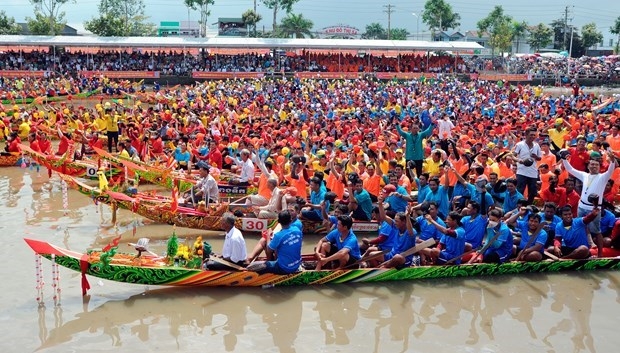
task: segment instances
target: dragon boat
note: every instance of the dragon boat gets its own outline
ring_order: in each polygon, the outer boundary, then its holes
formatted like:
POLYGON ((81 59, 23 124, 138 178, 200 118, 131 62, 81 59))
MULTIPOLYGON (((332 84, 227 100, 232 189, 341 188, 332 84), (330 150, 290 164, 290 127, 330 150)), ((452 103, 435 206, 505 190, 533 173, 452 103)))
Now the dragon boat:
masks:
MULTIPOLYGON (((130 177, 138 176, 140 180, 164 187, 170 190, 176 186, 180 193, 190 190, 196 184, 197 180, 192 174, 182 173, 159 165, 155 165, 139 161, 128 160, 111 154, 99 148, 92 149, 102 158, 116 165, 122 165, 128 169, 130 177)), ((220 198, 234 199, 250 195, 257 193, 258 189, 253 186, 239 186, 226 183, 230 178, 225 174, 219 176, 218 186, 220 198)))
POLYGON ((7 105, 12 104, 20 104, 24 105, 43 104, 45 103, 75 100, 84 99, 88 98, 99 92, 101 89, 99 88, 94 90, 72 94, 62 94, 51 96, 42 96, 36 97, 32 96, 24 97, 1 97, 0 103, 7 105))
MULTIPOLYGON (((45 155, 39 152, 34 151, 28 146, 21 144, 20 147, 23 153, 29 157, 33 161, 42 166, 46 167, 51 171, 55 171, 62 174, 89 179, 98 179, 98 174, 97 173, 101 167, 97 161, 83 159, 85 160, 74 160, 66 154, 62 156, 49 155, 45 155)), ((113 177, 121 175, 122 169, 111 167, 105 169, 106 176, 113 177)))
POLYGON ((4 154, 0 154, 0 167, 15 166, 19 166, 21 163, 22 157, 21 153, 17 153, 13 152, 13 153, 4 154))
MULTIPOLYGON (((250 271, 213 271, 200 269, 200 258, 190 269, 191 261, 184 266, 163 257, 116 253, 116 248, 112 248, 107 251, 93 251, 82 253, 68 250, 40 240, 24 239, 34 252, 64 267, 82 273, 82 291, 84 295, 89 287, 86 275, 119 282, 146 285, 179 286, 233 286, 262 287, 301 285, 314 285, 332 283, 372 283, 384 281, 392 281, 501 275, 510 275, 526 273, 553 273, 571 271, 620 270, 620 257, 610 258, 596 258, 580 260, 546 261, 534 262, 509 262, 502 264, 488 264, 408 267, 401 269, 383 269, 373 268, 322 270, 303 270, 289 275, 261 274, 250 271)), ((303 260, 311 260, 306 255, 303 260)))
MULTIPOLYGON (((140 192, 129 195, 121 192, 109 190, 102 192, 97 188, 86 184, 71 176, 59 174, 70 188, 74 189, 98 202, 114 207, 129 210, 155 222, 173 225, 180 227, 216 231, 222 230, 221 217, 224 213, 231 210, 228 203, 211 204, 203 209, 176 205, 172 197, 140 192)), ((239 217, 236 226, 240 229, 247 232, 261 232, 265 230, 274 228, 277 223, 276 219, 261 219, 254 217, 239 217)))
MULTIPOLYGON (((74 189, 98 202, 131 211, 146 218, 159 223, 164 223, 182 227, 205 230, 221 230, 221 216, 226 212, 239 211, 249 216, 238 218, 237 227, 246 232, 260 232, 274 228, 277 223, 277 219, 263 219, 250 216, 251 211, 244 203, 227 203, 211 204, 204 209, 180 206, 173 206, 175 200, 168 196, 139 192, 131 195, 116 191, 110 190, 102 192, 96 187, 88 185, 71 176, 59 174, 70 188, 74 189)), ((352 229, 358 235, 366 233, 377 233, 379 226, 378 222, 372 221, 368 222, 354 221, 352 229)), ((328 231, 327 227, 321 222, 302 220, 304 234, 322 234, 328 231)))

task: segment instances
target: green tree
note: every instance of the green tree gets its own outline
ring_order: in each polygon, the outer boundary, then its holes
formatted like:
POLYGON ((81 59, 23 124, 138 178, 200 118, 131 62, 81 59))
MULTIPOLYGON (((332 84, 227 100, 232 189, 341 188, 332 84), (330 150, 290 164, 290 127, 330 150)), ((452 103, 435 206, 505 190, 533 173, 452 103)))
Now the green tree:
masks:
POLYGON ((619 54, 620 52, 620 15, 615 21, 614 25, 610 28, 610 33, 618 35, 617 36, 616 42, 614 50, 615 54, 619 54))
POLYGON ((261 21, 263 16, 251 9, 246 11, 242 14, 242 19, 244 23, 248 26, 251 26, 253 29, 253 36, 256 37, 257 33, 256 27, 257 23, 261 21))
POLYGON ((394 28, 390 31, 391 33, 390 34, 391 40, 406 40, 409 33, 406 29, 402 28, 394 28))
POLYGON ((581 30, 582 45, 586 48, 586 53, 588 48, 599 43, 603 40, 603 36, 601 32, 597 30, 596 24, 593 22, 584 25, 581 30))
POLYGON ((512 19, 509 15, 504 14, 503 6, 495 6, 493 10, 484 18, 478 21, 477 25, 479 36, 481 36, 483 32, 489 33, 490 37, 489 43, 492 48, 492 53, 494 53, 496 48, 502 53, 511 48, 513 36, 512 19))
POLYGON ((145 6, 143 0, 101 0, 99 6, 100 16, 85 22, 85 28, 97 35, 102 36, 146 36, 155 34, 155 25, 151 23, 147 22, 148 18, 144 13, 145 6))
POLYGON ((364 39, 387 39, 387 33, 386 29, 379 23, 375 22, 366 26, 365 31, 361 36, 364 39))
POLYGON ((540 49, 545 47, 552 43, 553 30, 549 27, 542 23, 539 23, 538 25, 530 29, 529 30, 530 35, 527 42, 535 51, 539 51, 540 49))
POLYGON ((84 22, 85 29, 89 31, 98 36, 106 37, 115 36, 124 36, 124 32, 123 27, 124 24, 121 18, 105 14, 102 14, 100 17, 91 19, 92 20, 84 22))
POLYGON ((34 6, 34 10, 35 18, 26 17, 26 18, 30 32, 36 35, 57 35, 61 33, 66 23, 64 12, 59 10, 67 3, 75 3, 75 0, 29 0, 34 6))
POLYGON ((272 30, 276 33, 277 23, 277 15, 280 10, 284 10, 287 14, 291 13, 293 5, 300 0, 261 0, 264 5, 268 8, 273 10, 273 19, 272 26, 273 26, 272 30))
POLYGON ((23 28, 16 23, 14 17, 8 17, 5 11, 0 11, 0 35, 13 35, 20 34, 23 28))
POLYGON ((210 14, 209 5, 214 5, 214 0, 184 0, 185 5, 190 8, 194 10, 198 10, 200 14, 200 37, 206 37, 206 33, 208 17, 210 14))
POLYGON ((461 16, 457 13, 453 12, 451 5, 443 0, 428 0, 424 6, 424 10, 422 14, 422 21, 428 26, 432 33, 433 40, 434 40, 436 31, 445 31, 452 28, 456 28, 460 26, 460 22, 461 16))
POLYGON ((35 12, 35 18, 27 17, 26 19, 28 30, 34 35, 57 35, 63 32, 66 21, 63 14, 53 19, 55 20, 50 21, 50 17, 46 16, 40 12, 35 12))
POLYGON ((563 19, 559 19, 551 22, 550 25, 552 29, 553 33, 553 39, 554 49, 565 50, 569 50, 571 57, 579 57, 585 55, 585 49, 578 29, 570 25, 566 26, 566 43, 564 40, 564 24, 563 19), (572 42, 570 41, 572 36, 572 42))
POLYGON ((520 43, 523 38, 523 37, 527 32, 528 28, 528 24, 524 21, 520 22, 516 21, 513 21, 512 26, 512 30, 514 39, 516 42, 516 52, 519 53, 519 51, 520 43))
POLYGON ((570 46, 568 44, 570 40, 571 28, 570 26, 565 27, 565 23, 563 18, 554 20, 549 24, 553 32, 553 45, 554 49, 564 50, 570 46), (564 35, 566 30, 566 36, 564 35))
POLYGON ((312 37, 312 33, 311 30, 313 26, 313 22, 310 20, 303 17, 303 14, 296 15, 291 13, 282 19, 279 29, 282 34, 287 38, 291 36, 295 38, 301 38, 312 37))

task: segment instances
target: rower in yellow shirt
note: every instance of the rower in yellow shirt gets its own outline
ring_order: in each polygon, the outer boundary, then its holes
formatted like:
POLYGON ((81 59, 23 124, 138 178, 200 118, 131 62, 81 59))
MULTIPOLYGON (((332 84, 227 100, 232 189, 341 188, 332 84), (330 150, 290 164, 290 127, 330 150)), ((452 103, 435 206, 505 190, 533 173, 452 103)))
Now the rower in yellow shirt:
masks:
POLYGON ((18 135, 22 141, 26 141, 30 132, 31 128, 29 122, 20 117, 18 120, 18 135))

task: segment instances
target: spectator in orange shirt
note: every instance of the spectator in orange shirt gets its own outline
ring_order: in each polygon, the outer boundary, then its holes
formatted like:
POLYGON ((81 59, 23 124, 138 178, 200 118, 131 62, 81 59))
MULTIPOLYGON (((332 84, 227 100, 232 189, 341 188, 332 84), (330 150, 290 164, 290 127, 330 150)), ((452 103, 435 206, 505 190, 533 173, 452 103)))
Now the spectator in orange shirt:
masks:
POLYGON ((549 186, 549 181, 550 177, 554 175, 550 170, 548 165, 545 163, 539 165, 539 177, 541 185, 540 188, 542 190, 547 189, 549 186))
POLYGON ((611 148, 615 153, 620 152, 620 124, 615 124, 617 125, 613 125, 611 130, 611 134, 607 136, 605 141, 608 142, 611 148))
POLYGON ((542 154, 541 156, 541 160, 537 162, 537 163, 539 167, 543 164, 547 164, 547 166, 552 170, 557 163, 557 158, 550 150, 550 145, 549 141, 544 141, 540 143, 540 145, 542 154))

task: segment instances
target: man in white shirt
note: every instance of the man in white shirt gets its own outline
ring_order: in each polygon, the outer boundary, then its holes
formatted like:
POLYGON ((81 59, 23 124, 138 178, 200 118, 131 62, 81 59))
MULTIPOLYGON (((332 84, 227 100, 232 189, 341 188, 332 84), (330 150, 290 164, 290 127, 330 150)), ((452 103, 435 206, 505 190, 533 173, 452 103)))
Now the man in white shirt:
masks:
POLYGON ((452 131, 455 127, 453 123, 450 119, 448 114, 444 114, 441 119, 437 120, 438 131, 440 140, 440 146, 443 151, 448 152, 448 142, 452 137, 452 131))
MULTIPOLYGON (((588 163, 588 167, 589 173, 577 170, 564 158, 562 162, 565 168, 568 172, 583 183, 578 208, 578 217, 582 217, 588 215, 596 207, 603 204, 603 197, 607 181, 611 178, 616 166, 616 160, 612 155, 612 151, 609 147, 607 156, 609 167, 605 173, 600 173, 601 158, 592 158, 588 163), (598 195, 598 201, 594 205, 589 199, 590 195, 598 195)), ((602 235, 600 227, 601 216, 599 213, 594 220, 586 225, 592 238, 596 240, 596 244, 598 248, 598 255, 602 257, 602 235)))
POLYGON ((217 182, 212 175, 209 174, 210 167, 206 162, 200 160, 196 165, 199 169, 201 179, 198 182, 192 189, 184 194, 185 203, 197 204, 200 201, 205 201, 206 204, 219 202, 219 192, 217 182))
POLYGON ((209 259, 204 265, 205 269, 210 270, 221 270, 228 271, 236 268, 226 264, 227 262, 239 266, 245 266, 247 255, 246 245, 243 235, 240 230, 235 227, 236 217, 232 214, 228 212, 222 215, 222 227, 226 232, 226 233, 221 255, 210 254, 216 259, 209 259))
POLYGON ((251 155, 248 149, 243 149, 240 153, 241 160, 234 158, 233 161, 241 171, 240 176, 237 178, 231 179, 230 183, 236 185, 246 186, 250 185, 250 182, 254 179, 255 169, 254 165, 250 157, 251 155))
POLYGON ((512 152, 513 158, 517 164, 517 170, 516 174, 517 184, 517 190, 523 195, 526 187, 528 188, 527 195, 528 203, 531 205, 537 195, 537 184, 539 176, 536 162, 541 160, 542 152, 539 144, 533 141, 537 138, 537 130, 533 128, 526 129, 526 133, 525 139, 517 143, 512 152))

